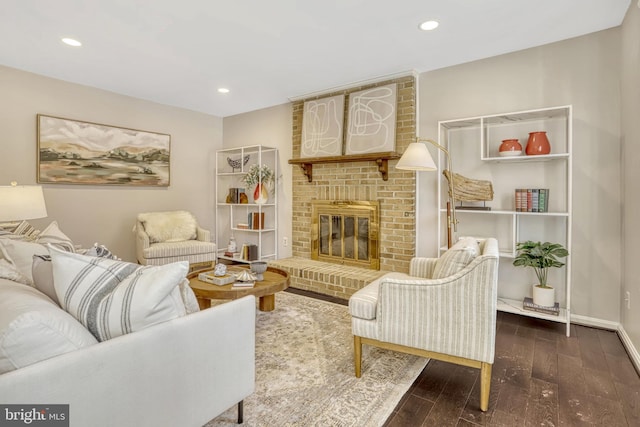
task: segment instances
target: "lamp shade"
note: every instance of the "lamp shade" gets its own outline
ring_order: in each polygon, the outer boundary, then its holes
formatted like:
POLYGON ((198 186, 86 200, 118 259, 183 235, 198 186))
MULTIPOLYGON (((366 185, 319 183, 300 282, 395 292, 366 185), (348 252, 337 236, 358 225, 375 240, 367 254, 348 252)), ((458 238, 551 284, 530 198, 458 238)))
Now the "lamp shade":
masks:
POLYGON ((405 170, 426 171, 433 171, 437 170, 435 163, 427 148, 426 144, 419 142, 414 142, 409 144, 409 145, 396 165, 397 169, 405 170))
POLYGON ((9 186, 0 186, 0 221, 10 221, 31 219, 42 218, 47 216, 46 206, 41 186, 26 186, 13 185, 9 186))

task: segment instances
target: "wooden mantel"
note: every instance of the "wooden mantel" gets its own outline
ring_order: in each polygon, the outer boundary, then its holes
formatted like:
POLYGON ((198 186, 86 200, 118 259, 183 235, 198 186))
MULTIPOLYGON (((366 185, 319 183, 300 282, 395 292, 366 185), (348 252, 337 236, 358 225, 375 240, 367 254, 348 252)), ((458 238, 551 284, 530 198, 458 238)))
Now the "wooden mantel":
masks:
POLYGON ((353 155, 318 157, 291 159, 287 162, 290 164, 296 164, 300 165, 309 182, 312 182, 312 168, 313 164, 332 163, 366 161, 374 161, 378 165, 378 169, 384 181, 388 181, 388 160, 398 159, 402 156, 395 152, 382 152, 378 153, 373 153, 353 155))

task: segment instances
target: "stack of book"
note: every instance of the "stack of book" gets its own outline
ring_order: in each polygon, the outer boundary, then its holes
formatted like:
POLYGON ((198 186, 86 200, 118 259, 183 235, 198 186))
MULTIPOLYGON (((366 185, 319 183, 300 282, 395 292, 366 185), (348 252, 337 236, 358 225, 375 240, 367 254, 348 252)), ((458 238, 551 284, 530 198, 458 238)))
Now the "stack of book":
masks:
POLYGON ((258 259, 258 246, 254 244, 248 244, 244 243, 242 247, 241 252, 241 259, 243 260, 250 261, 254 261, 258 259))
POLYGON ((515 189, 515 208, 516 212, 548 212, 549 189, 515 189))
POLYGON ((523 309, 526 310, 538 312, 548 314, 559 316, 560 310, 558 301, 551 307, 540 306, 533 303, 533 299, 529 297, 525 297, 523 303, 523 309))

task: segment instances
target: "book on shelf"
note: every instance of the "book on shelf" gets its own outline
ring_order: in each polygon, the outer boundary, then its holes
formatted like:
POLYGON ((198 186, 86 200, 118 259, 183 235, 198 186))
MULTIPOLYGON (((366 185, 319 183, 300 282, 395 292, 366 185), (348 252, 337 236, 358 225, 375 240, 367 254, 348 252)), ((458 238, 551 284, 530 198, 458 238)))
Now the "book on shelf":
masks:
POLYGON ((541 313, 554 315, 559 316, 560 312, 559 303, 555 302, 554 306, 550 307, 543 306, 537 305, 533 303, 533 299, 530 297, 525 297, 523 303, 523 310, 533 311, 541 313))
POLYGON ((246 223, 238 223, 236 226, 237 229, 249 229, 249 225, 246 223))
POLYGON ((515 189, 515 208, 516 212, 548 212, 549 189, 541 189, 535 188, 525 189, 519 188, 521 189, 515 189))
POLYGON ((225 250, 224 255, 226 257, 236 258, 236 254, 240 254, 238 252, 226 251, 225 250))
POLYGON ((258 246, 254 244, 249 244, 245 243, 242 247, 241 255, 241 259, 248 261, 254 261, 258 259, 258 246))
POLYGON ((249 212, 248 215, 248 228, 251 229, 256 230, 263 229, 264 227, 264 223, 265 213, 263 212, 249 212))

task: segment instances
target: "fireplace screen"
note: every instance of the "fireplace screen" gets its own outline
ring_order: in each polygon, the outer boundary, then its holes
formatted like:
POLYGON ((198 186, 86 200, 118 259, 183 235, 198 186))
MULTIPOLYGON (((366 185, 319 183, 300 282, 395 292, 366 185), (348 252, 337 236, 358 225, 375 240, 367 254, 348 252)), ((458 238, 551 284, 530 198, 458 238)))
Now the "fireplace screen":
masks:
POLYGON ((313 222, 312 259, 316 259, 343 264, 361 266, 374 269, 379 269, 378 241, 378 214, 379 206, 377 202, 316 201, 313 205, 312 222, 313 222))

